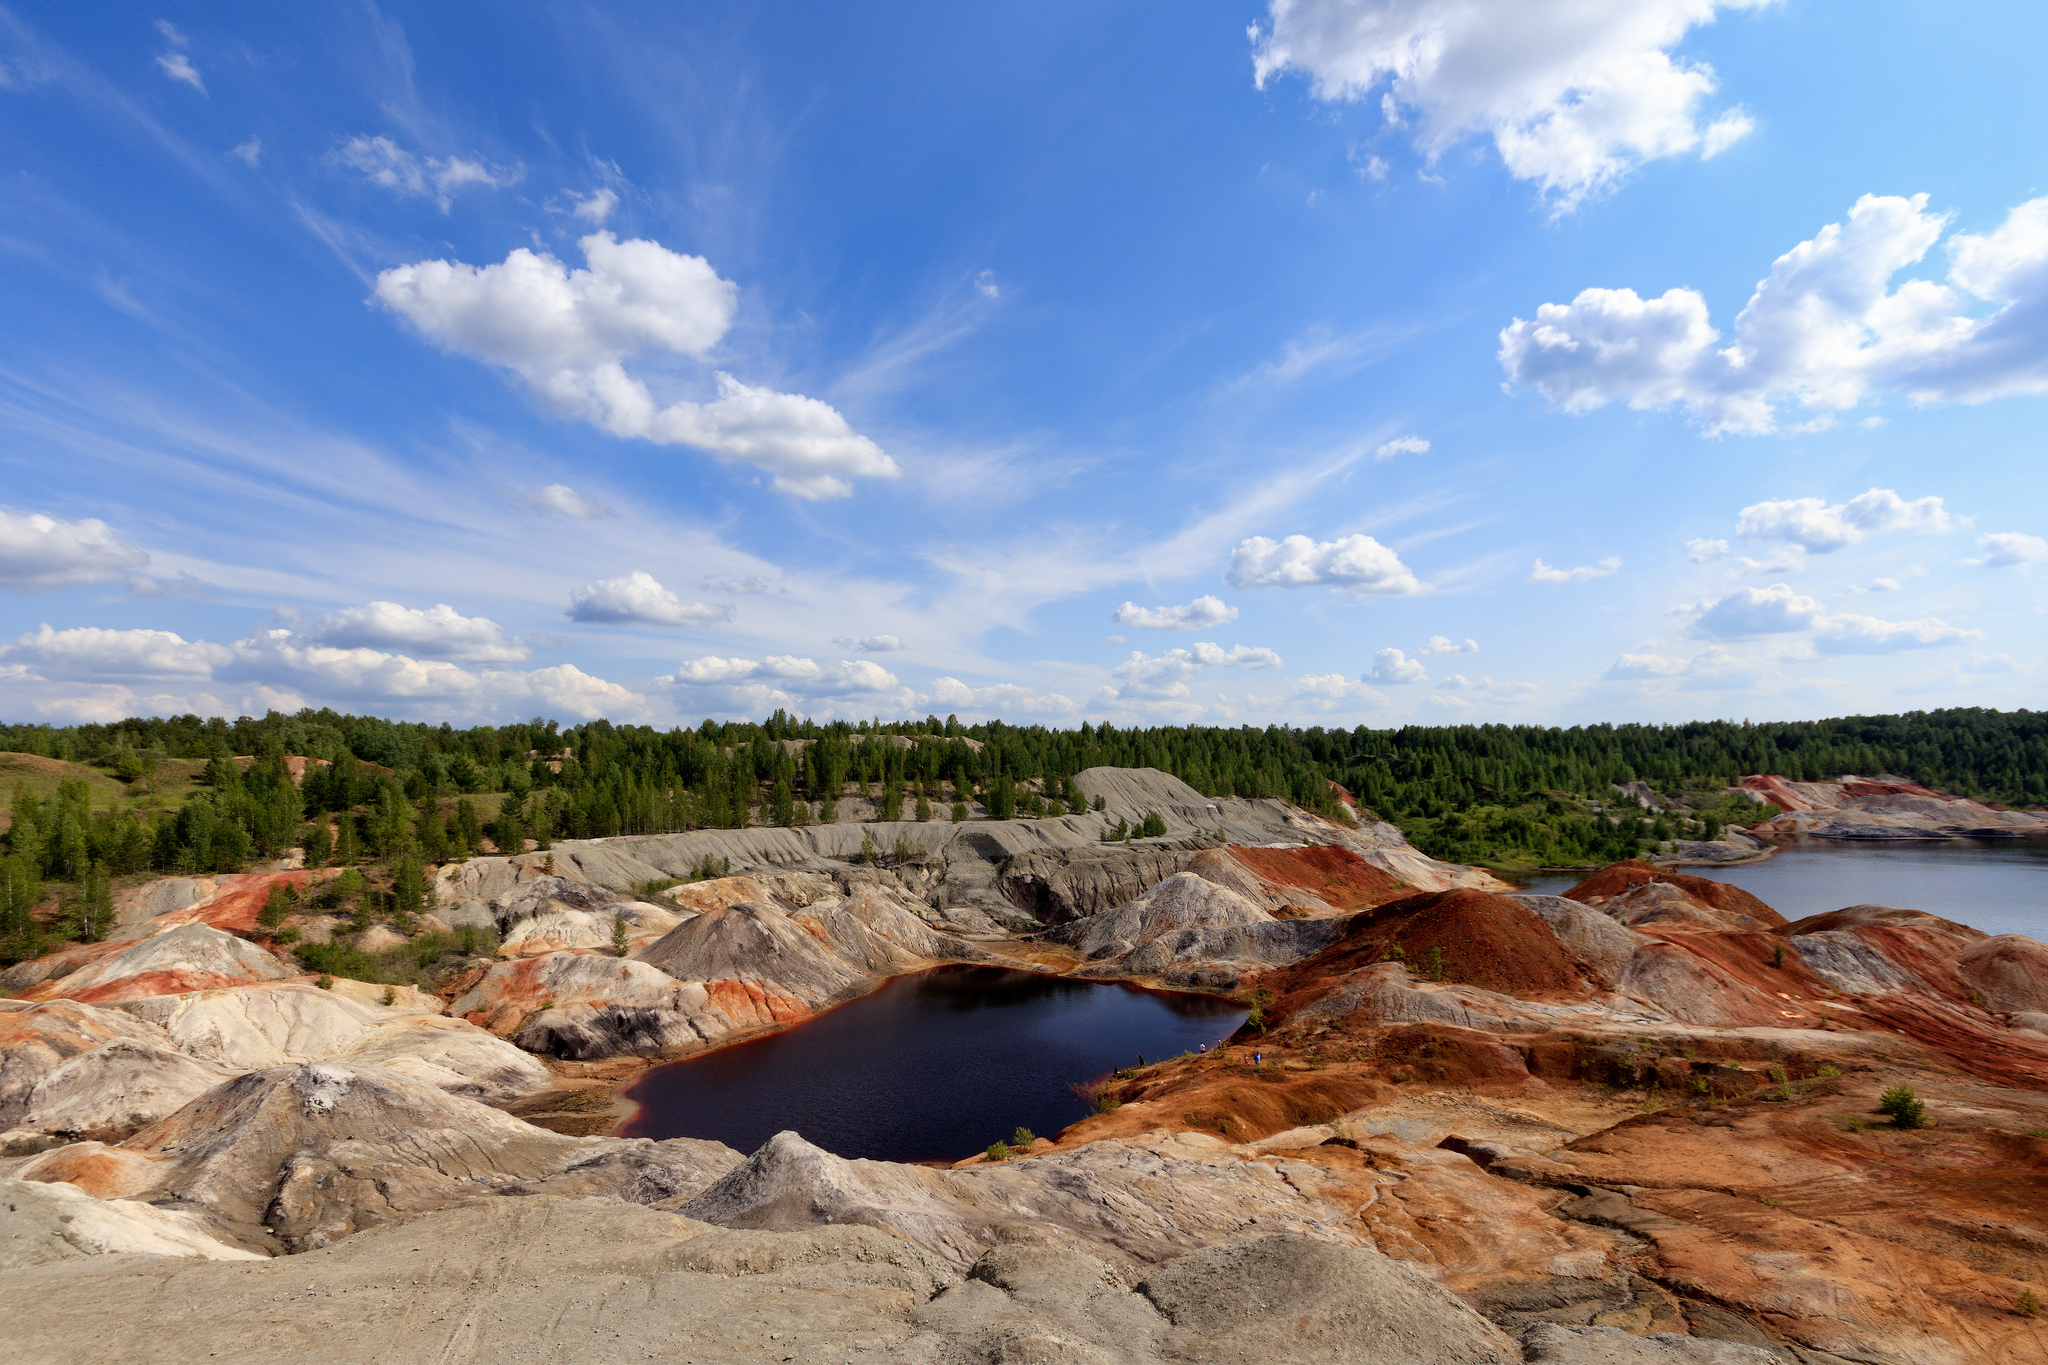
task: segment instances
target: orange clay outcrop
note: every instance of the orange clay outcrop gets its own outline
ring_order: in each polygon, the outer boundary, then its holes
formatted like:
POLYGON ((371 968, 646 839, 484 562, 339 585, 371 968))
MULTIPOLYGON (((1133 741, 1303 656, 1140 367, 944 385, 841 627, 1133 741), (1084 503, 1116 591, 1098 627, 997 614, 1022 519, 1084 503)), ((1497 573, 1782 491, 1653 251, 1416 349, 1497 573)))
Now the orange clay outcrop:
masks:
MULTIPOLYGON (((2048 947, 1903 908, 1856 905, 1790 924, 1764 901, 1718 882, 1630 862, 1600 870, 1561 897, 1510 893, 1475 870, 1433 864, 1379 825, 1350 830, 1273 802, 1212 801, 1158 773, 1082 774, 1107 815, 1041 821, 736 831, 595 841, 442 869, 446 921, 496 929, 506 946, 437 980, 442 996, 336 980, 324 991, 259 942, 254 919, 272 884, 308 873, 163 880, 131 895, 114 937, 9 970, 0 1030, 0 1182, 55 1184, 176 1214, 188 1256, 309 1251, 405 1221, 404 1246, 430 1248, 436 1218, 568 1217, 633 1203, 684 1214, 705 1236, 860 1237, 937 1267, 917 1313, 967 1313, 1030 1282, 1025 1265, 1085 1255, 1106 1289, 1203 1247, 1235 1267, 1269 1236, 1400 1264, 1446 1314, 1483 1314, 1469 1350, 1386 1358, 1676 1365, 2016 1365, 2048 1358, 2048 1324, 2024 1310, 2048 1289, 2048 947), (1010 1162, 975 1157, 950 1170, 842 1160, 783 1133, 749 1157, 715 1145, 564 1136, 519 1121, 642 1065, 806 1020, 898 973, 964 960, 1231 993, 1256 1013, 1225 1047, 1094 1080, 1099 1112, 1010 1162), (1104 844, 1099 828, 1157 809, 1170 823, 1166 839, 1104 844), (1879 1100, 1899 1084, 1916 1090, 1931 1126, 1897 1128, 1879 1100), (729 860, 735 875, 656 889, 707 861, 729 860)), ((958 1359, 1121 1359, 1114 1349, 989 1336, 958 1359)), ((1 1200, 0 1242, 61 1248, 1 1200)), ((612 1246, 548 1244, 549 1263, 611 1264, 612 1246)), ((718 1248, 702 1264, 739 1284, 761 1268, 718 1248)), ((1856 789, 1829 801, 1925 801, 1927 794, 1856 789)), ((809 1243, 761 1265, 824 1263, 809 1243)), ((154 1288, 97 1297, 154 1304, 154 1288)))

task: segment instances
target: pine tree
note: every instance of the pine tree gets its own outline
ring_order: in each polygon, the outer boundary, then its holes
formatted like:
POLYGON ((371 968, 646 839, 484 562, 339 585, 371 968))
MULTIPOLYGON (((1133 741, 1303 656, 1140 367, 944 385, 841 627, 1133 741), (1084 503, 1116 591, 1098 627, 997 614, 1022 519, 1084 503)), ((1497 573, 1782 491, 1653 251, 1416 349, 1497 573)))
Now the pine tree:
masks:
POLYGON ((611 944, 615 957, 625 958, 630 950, 626 923, 622 914, 615 913, 612 929, 611 944))
POLYGON ((397 913, 407 921, 422 908, 426 889, 425 879, 420 863, 409 854, 397 860, 393 868, 393 897, 397 913))
POLYGON ((300 842, 305 851, 305 866, 315 869, 326 867, 333 852, 333 838, 324 814, 307 824, 301 835, 300 842))
POLYGON ((474 803, 465 797, 458 799, 455 805, 456 820, 454 842, 461 856, 466 857, 476 856, 481 850, 482 842, 481 826, 474 803))
POLYGON ((338 832, 334 857, 335 865, 345 868, 352 867, 359 861, 360 855, 358 848, 354 817, 344 810, 337 818, 338 832))

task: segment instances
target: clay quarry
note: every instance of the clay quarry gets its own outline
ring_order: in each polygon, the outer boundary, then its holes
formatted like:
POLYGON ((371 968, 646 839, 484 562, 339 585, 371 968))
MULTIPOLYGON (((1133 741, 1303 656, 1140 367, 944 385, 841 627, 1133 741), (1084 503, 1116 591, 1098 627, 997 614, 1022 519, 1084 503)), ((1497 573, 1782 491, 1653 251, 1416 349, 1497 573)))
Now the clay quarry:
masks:
MULTIPOLYGON (((1096 808, 1059 818, 815 825, 576 840, 438 866, 421 934, 486 933, 496 947, 417 987, 306 973, 280 939, 331 940, 347 927, 312 910, 265 919, 280 884, 308 908, 335 868, 154 879, 120 894, 112 931, 0 974, 0 1280, 8 1359, 27 1362, 358 1361, 1474 1362, 1971 1365, 2048 1357, 2048 948, 1900 906, 1854 905, 1792 922, 1757 897, 1705 876, 1633 859, 1601 867, 1560 895, 1526 894, 1484 870, 1424 858, 1391 825, 1264 800, 1212 797, 1153 769, 1090 769, 1073 780, 1096 808), (905 974, 966 963, 1225 996, 1251 1011, 1226 1044, 1106 1076, 1093 1115, 1023 1146, 935 1165, 845 1159, 791 1130, 748 1152, 705 1139, 613 1137, 631 1107, 618 1093, 652 1066, 794 1027, 905 974), (1103 830, 1152 816, 1165 833, 1105 843, 1103 830)), ((1780 813, 1736 851, 1778 834, 1880 837, 2039 823, 1898 783, 1754 781, 1780 813)))

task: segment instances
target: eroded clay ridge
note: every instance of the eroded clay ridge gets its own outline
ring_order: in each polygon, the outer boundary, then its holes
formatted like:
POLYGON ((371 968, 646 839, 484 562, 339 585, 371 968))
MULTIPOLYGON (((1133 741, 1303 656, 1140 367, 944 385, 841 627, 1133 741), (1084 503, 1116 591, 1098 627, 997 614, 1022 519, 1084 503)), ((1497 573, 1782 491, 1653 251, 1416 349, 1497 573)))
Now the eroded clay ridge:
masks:
POLYGON ((152 882, 107 940, 12 968, 0 1013, 0 1270, 11 1352, 31 1360, 411 1359, 1089 1361, 2019 1362, 2043 1359, 2048 1336, 2027 1309, 2048 1283, 2048 948, 1905 909, 1862 905, 1795 923, 1736 888, 1631 862, 1603 869, 1560 897, 1513 894, 1485 873, 1430 862, 1386 826, 1343 827, 1275 802, 1210 801, 1161 773, 1100 770, 1079 779, 1117 813, 1164 816, 1165 837, 1104 845, 1098 819, 735 831, 597 841, 443 868, 440 924, 489 926, 501 945, 430 992, 307 978, 270 947, 256 917, 279 874, 152 882), (708 1141, 611 1138, 611 1086, 651 1061, 795 1023, 902 972, 963 960, 1231 993, 1258 1011, 1229 1047, 1112 1077, 1100 1112, 1021 1156, 942 1169, 841 1159, 788 1132, 747 1155, 708 1141), (1904 1085, 1929 1126, 1895 1126, 1878 1099, 1904 1085), (633 889, 699 869, 710 856, 730 872, 641 897, 633 889))

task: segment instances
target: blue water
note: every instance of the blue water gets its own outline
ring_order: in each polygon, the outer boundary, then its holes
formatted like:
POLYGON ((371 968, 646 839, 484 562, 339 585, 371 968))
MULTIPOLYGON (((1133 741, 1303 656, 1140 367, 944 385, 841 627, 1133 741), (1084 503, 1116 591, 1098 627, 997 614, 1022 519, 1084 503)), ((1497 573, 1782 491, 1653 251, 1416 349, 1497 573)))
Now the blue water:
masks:
POLYGON ((1222 1040, 1243 1021, 1245 1010, 1211 997, 1072 980, 994 968, 948 967, 893 980, 879 990, 791 1030, 653 1069, 624 1093, 640 1110, 620 1132, 626 1136, 711 1138, 748 1153, 785 1128, 841 1156, 904 1161, 964 1159, 1023 1126, 1046 1138, 1090 1112, 1072 1088, 1144 1058, 1155 1061, 1222 1040))
MULTIPOLYGON (((2048 943, 2048 840, 1991 841, 1957 840, 1885 846, 1814 841, 1787 848, 1765 862, 1721 868, 1695 867, 1680 869, 1748 890, 1791 920, 1859 904, 1881 904, 1923 910, 1993 934, 2023 934, 2048 943)), ((1526 889, 1558 894, 1573 884, 1577 876, 1534 878, 1526 889)))

